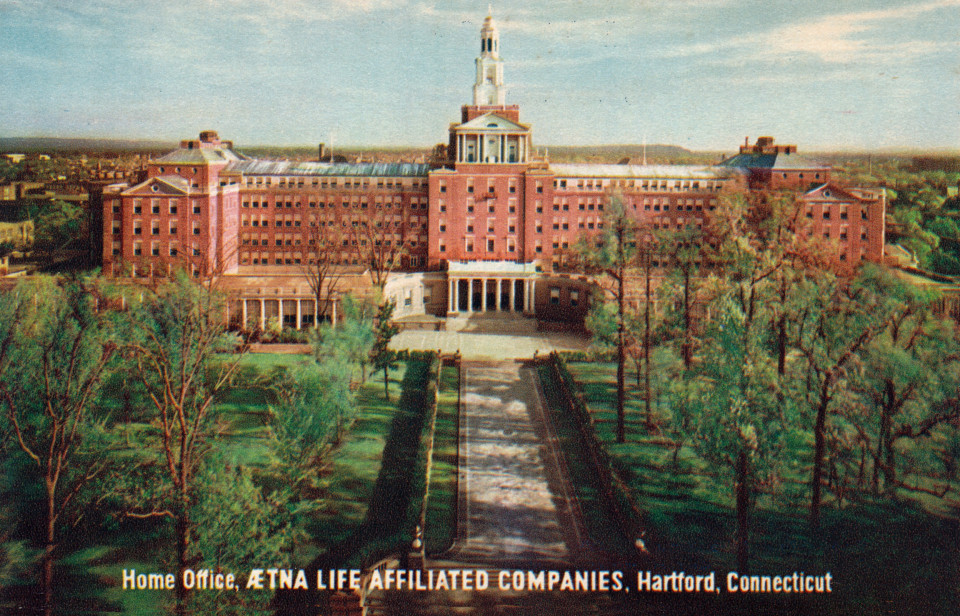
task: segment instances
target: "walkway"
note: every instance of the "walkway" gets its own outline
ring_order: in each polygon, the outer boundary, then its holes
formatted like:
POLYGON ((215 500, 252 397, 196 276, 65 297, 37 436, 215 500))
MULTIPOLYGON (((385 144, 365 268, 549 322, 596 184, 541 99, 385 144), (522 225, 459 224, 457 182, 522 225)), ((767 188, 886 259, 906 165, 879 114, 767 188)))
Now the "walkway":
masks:
POLYGON ((562 466, 558 444, 547 415, 535 370, 531 365, 513 361, 488 362, 466 361, 462 364, 463 398, 460 427, 460 465, 458 519, 458 535, 451 549, 437 558, 427 558, 427 569, 479 568, 488 571, 491 587, 483 591, 379 592, 370 596, 370 616, 447 616, 451 614, 477 616, 583 616, 587 614, 623 615, 636 613, 635 606, 604 592, 502 590, 497 587, 499 571, 571 569, 588 570, 603 568, 590 547, 571 496, 573 492, 562 466))
POLYGON ((464 405, 461 418, 459 519, 457 541, 445 559, 466 563, 510 567, 519 565, 564 566, 588 556, 581 542, 581 523, 572 512, 570 497, 572 490, 560 467, 555 438, 546 418, 536 375, 532 367, 514 362, 484 363, 464 362, 464 405))

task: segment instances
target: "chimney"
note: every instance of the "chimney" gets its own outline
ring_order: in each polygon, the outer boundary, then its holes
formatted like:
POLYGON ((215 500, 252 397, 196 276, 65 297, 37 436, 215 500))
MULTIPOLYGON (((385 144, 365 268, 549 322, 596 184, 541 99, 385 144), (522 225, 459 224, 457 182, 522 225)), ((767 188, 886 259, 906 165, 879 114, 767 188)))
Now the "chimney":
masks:
POLYGON ((325 144, 323 143, 319 143, 318 150, 318 162, 322 162, 324 157, 325 149, 325 144))

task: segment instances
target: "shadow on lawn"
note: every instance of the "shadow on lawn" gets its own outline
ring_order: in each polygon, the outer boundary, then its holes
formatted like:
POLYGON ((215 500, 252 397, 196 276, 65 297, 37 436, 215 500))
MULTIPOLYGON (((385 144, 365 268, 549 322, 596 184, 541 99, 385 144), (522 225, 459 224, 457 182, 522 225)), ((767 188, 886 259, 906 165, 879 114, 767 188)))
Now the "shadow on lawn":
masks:
MULTIPOLYGON (((318 557, 306 567, 310 586, 314 584, 310 571, 340 568, 357 568, 371 564, 406 544, 408 529, 403 527, 416 477, 418 449, 426 416, 429 373, 429 362, 409 359, 401 386, 402 390, 384 447, 380 471, 375 482, 364 522, 349 536, 318 557)), ((317 603, 324 601, 320 592, 310 591, 279 592, 277 596, 277 614, 285 616, 315 615, 317 603)))

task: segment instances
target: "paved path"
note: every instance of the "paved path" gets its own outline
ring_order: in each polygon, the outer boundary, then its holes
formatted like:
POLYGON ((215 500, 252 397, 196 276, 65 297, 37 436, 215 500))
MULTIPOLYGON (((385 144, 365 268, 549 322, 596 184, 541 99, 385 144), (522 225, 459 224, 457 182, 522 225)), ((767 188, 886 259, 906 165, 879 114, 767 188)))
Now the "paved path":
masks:
POLYGON ((485 363, 465 362, 460 444, 460 480, 458 539, 445 559, 467 563, 488 564, 500 567, 527 564, 564 566, 587 557, 582 544, 582 525, 574 512, 570 497, 572 490, 560 467, 555 438, 546 417, 536 375, 532 367, 514 362, 485 363))
POLYGON ((476 568, 488 570, 491 587, 484 591, 378 592, 370 597, 372 616, 519 616, 545 616, 623 615, 636 613, 633 605, 619 606, 610 595, 600 592, 589 593, 550 591, 500 590, 497 586, 499 570, 597 569, 593 551, 581 540, 585 533, 569 496, 573 491, 561 469, 559 448, 547 417, 537 375, 531 365, 514 362, 466 362, 462 363, 463 407, 460 422, 460 459, 458 536, 451 550, 437 558, 427 558, 426 568, 476 568))

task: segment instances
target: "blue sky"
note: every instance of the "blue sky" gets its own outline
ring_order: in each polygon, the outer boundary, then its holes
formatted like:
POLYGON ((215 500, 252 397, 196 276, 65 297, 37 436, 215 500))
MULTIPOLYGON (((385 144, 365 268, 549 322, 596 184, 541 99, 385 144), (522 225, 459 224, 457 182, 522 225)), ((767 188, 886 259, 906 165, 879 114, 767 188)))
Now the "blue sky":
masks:
MULTIPOLYGON (((459 119, 459 105, 470 102, 480 27, 489 2, 448 0, 165 0, 155 3, 113 0, 0 0, 0 136, 98 137, 180 139, 211 128, 240 145, 266 144, 429 145, 445 141, 448 124, 459 119)), ((596 3, 567 0, 495 2, 492 10, 500 29, 509 103, 520 104, 522 121, 532 124, 537 145, 585 145, 615 143, 667 143, 697 149, 732 151, 746 136, 771 135, 805 149, 960 148, 960 0, 759 1, 755 0, 618 0, 596 3)))

